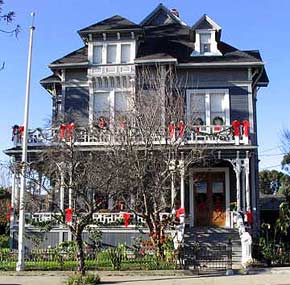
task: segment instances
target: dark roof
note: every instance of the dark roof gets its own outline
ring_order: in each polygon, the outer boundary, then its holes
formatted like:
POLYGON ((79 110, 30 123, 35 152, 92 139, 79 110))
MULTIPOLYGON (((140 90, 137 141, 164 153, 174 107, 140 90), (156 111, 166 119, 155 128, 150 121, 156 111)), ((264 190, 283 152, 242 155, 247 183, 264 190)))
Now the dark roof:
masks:
POLYGON ((82 29, 78 31, 80 34, 86 33, 90 33, 106 31, 119 30, 128 30, 141 29, 141 27, 125 18, 118 15, 114 15, 116 16, 111 17, 99 22, 82 29))
POLYGON ((263 210, 270 210, 279 211, 279 207, 282 202, 285 201, 285 197, 281 196, 269 195, 262 195, 259 200, 260 206, 262 211, 263 210))
POLYGON ((157 26, 170 24, 175 23, 181 25, 185 25, 180 18, 175 15, 171 10, 166 7, 161 3, 152 11, 152 12, 141 21, 140 25, 145 26, 157 26))
POLYGON ((43 78, 40 82, 41 84, 52 83, 62 82, 61 81, 61 79, 57 76, 54 74, 53 74, 45 78, 43 78))
POLYGON ((71 64, 78 63, 76 64, 83 63, 88 63, 88 50, 87 46, 85 46, 68 54, 63 57, 52 62, 50 65, 56 65, 67 64, 71 64))
POLYGON ((198 25, 194 28, 197 29, 212 29, 214 28, 212 24, 211 23, 210 24, 208 20, 204 18, 199 24, 198 22, 198 25))

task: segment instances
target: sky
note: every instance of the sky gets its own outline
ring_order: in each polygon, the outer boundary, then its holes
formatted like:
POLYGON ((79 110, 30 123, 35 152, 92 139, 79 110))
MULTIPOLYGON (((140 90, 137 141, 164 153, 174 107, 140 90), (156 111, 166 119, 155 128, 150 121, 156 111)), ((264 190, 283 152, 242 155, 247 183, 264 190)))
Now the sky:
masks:
MULTIPOLYGON (((5 0, 4 10, 12 10, 16 12, 15 24, 21 25, 21 31, 17 39, 0 33, 0 62, 5 62, 5 69, 0 72, 0 161, 8 160, 2 151, 12 146, 11 137, 11 126, 15 124, 23 124, 24 103, 30 19, 30 14, 33 10, 36 14, 33 53, 29 128, 45 127, 51 115, 51 102, 50 95, 38 84, 41 79, 51 74, 47 64, 84 45, 78 35, 77 30, 117 14, 127 18, 135 23, 139 23, 159 4, 160 0, 34 0, 5 0)), ((260 49, 270 81, 268 88, 261 88, 258 94, 257 108, 258 116, 258 132, 260 159, 260 169, 279 169, 283 151, 281 147, 282 134, 283 130, 290 127, 290 91, 289 76, 290 56, 288 55, 290 43, 289 31, 290 27, 290 0, 221 0, 217 1, 211 0, 196 1, 192 0, 166 0, 162 2, 167 8, 175 8, 179 10, 181 19, 191 27, 203 14, 207 14, 222 27, 222 40, 242 50, 260 49)))

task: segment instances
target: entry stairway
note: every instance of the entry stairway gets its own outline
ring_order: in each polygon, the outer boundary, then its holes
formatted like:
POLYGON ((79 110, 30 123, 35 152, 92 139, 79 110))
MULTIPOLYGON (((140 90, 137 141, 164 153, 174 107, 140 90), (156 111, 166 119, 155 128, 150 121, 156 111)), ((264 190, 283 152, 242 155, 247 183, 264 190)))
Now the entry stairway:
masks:
POLYGON ((207 247, 228 246, 230 241, 232 245, 232 259, 233 269, 241 269, 241 243, 239 234, 237 229, 224 228, 212 227, 185 227, 184 240, 185 256, 193 255, 192 254, 197 245, 201 247, 207 247))

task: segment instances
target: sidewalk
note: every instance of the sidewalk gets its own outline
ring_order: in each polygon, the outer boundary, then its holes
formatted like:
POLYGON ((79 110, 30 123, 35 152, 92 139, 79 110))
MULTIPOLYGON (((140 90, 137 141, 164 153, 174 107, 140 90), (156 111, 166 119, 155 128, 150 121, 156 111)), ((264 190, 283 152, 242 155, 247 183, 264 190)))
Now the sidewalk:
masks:
MULTIPOLYGON (((136 284, 145 285, 158 285, 156 284, 165 285, 184 285, 188 284, 193 285, 250 285, 290 285, 290 267, 286 268, 276 268, 269 270, 265 273, 256 271, 255 274, 249 275, 218 276, 213 277, 185 276, 163 276, 153 275, 141 276, 143 272, 139 275, 128 275, 123 272, 111 274, 110 272, 100 272, 102 284, 109 284, 132 285, 136 284)), ((0 275, 0 285, 42 285, 63 285, 69 272, 26 272, 22 275, 9 275, 4 275, 0 275), (32 274, 38 274, 36 276, 32 274)), ((150 275, 150 272, 146 273, 150 275)))

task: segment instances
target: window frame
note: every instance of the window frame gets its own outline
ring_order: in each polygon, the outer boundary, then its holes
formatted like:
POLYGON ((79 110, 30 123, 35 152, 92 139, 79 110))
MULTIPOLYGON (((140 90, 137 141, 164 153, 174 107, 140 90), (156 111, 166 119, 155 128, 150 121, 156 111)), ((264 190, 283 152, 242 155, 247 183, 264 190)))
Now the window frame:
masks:
POLYGON ((225 121, 224 125, 230 126, 230 106, 229 89, 222 88, 220 89, 204 89, 200 88, 202 89, 187 89, 186 94, 186 100, 187 104, 186 108, 187 112, 187 122, 191 122, 192 120, 191 115, 192 117, 191 102, 191 98, 192 94, 197 94, 204 93, 205 99, 205 119, 206 117, 205 125, 207 126, 214 125, 211 121, 211 113, 210 96, 214 96, 214 94, 224 94, 225 106, 225 121))
POLYGON ((132 39, 132 41, 127 40, 125 41, 102 41, 90 42, 89 45, 88 57, 89 61, 92 65, 121 65, 132 64, 134 63, 135 55, 135 47, 136 43, 132 39), (107 58, 108 54, 107 50, 109 45, 116 45, 116 63, 108 63, 107 58), (122 51, 122 45, 129 45, 130 47, 130 51, 129 49, 130 54, 129 61, 125 63, 122 63, 121 53, 122 51), (94 47, 96 46, 102 46, 102 59, 100 64, 94 63, 94 47))

